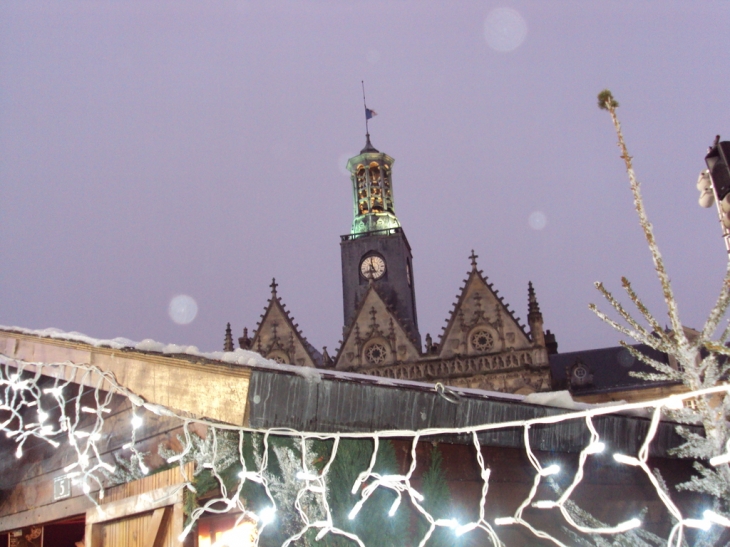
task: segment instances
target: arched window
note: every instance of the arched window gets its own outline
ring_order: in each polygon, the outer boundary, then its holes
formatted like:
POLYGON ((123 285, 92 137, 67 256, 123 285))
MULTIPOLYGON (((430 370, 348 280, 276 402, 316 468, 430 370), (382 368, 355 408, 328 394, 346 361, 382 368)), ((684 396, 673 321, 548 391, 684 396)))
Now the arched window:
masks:
POLYGON ((356 180, 358 189, 364 188, 366 183, 365 178, 365 167, 361 164, 356 167, 356 180))
POLYGON ((376 186, 380 186, 380 167, 377 162, 372 162, 369 167, 371 185, 376 186))

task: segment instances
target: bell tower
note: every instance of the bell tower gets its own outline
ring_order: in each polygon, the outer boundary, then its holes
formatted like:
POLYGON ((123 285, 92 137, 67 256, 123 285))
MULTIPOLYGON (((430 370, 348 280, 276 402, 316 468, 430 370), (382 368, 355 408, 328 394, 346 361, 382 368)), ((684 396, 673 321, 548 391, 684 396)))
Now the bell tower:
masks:
POLYGON ((347 166, 352 180, 354 217, 350 233, 341 237, 344 319, 344 328, 348 328, 354 320, 360 304, 371 284, 398 318, 417 347, 421 348, 421 340, 417 320, 411 248, 395 212, 392 174, 393 158, 377 150, 372 144, 368 132, 365 146, 357 156, 349 159, 347 166))

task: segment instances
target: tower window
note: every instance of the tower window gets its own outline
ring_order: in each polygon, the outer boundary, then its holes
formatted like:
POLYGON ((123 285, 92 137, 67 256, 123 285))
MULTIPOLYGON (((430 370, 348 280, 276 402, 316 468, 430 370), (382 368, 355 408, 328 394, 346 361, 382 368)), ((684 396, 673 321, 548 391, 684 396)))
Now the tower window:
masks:
POLYGON ((380 183, 380 167, 376 162, 372 162, 369 167, 371 184, 374 186, 378 186, 380 183))
POLYGON ((361 164, 357 166, 356 173, 356 179, 357 185, 359 189, 364 188, 366 183, 365 178, 365 167, 361 164))

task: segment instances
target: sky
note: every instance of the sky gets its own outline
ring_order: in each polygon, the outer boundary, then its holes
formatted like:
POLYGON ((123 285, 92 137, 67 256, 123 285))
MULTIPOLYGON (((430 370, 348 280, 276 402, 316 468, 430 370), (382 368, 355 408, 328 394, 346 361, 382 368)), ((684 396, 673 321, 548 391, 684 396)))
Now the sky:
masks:
POLYGON ((619 296, 624 275, 663 324, 668 322, 659 284, 634 212, 628 182, 608 113, 597 109, 596 93, 609 87, 621 104, 619 114, 654 229, 671 277, 684 325, 700 328, 719 292, 727 258, 715 210, 700 208, 695 183, 715 134, 729 135, 730 1, 459 1, 189 1, 3 1, 0 14, 0 325, 42 329, 52 327, 100 338, 124 337, 198 346, 203 351, 221 350, 227 321, 239 337, 244 326, 252 332, 269 299, 271 278, 276 277, 279 293, 309 342, 334 354, 343 328, 339 236, 349 232, 353 211, 346 161, 365 145, 361 80, 365 80, 373 146, 395 158, 393 181, 396 212, 411 245, 420 332, 438 339, 476 251, 479 266, 522 321, 526 323, 528 280, 534 284, 547 329, 556 334, 560 352, 611 346, 623 339, 587 309, 591 301, 608 310, 593 284, 600 279, 619 296))

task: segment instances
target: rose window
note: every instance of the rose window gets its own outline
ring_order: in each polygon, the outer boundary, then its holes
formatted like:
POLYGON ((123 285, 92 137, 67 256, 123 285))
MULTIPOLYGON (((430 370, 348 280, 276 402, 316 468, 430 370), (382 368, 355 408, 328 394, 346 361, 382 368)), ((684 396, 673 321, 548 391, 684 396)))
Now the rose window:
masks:
POLYGON ((494 339, 491 333, 485 330, 480 330, 474 333, 473 333, 470 340, 471 344, 475 351, 480 352, 485 352, 491 350, 494 346, 494 339))
POLYGON ((279 364, 288 364, 289 362, 288 356, 287 356, 281 352, 278 351, 270 353, 267 357, 267 358, 274 361, 279 364))
POLYGON ((381 344, 376 343, 367 347, 365 351, 365 357, 367 361, 371 364, 376 365, 382 364, 385 360, 387 356, 387 351, 385 347, 381 344))

